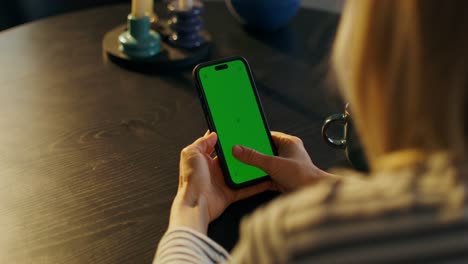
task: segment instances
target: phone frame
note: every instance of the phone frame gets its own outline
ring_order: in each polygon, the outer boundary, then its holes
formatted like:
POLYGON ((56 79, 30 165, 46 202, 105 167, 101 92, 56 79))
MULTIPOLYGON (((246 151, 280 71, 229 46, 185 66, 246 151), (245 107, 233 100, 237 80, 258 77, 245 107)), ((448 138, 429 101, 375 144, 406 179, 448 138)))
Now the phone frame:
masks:
MULTIPOLYGON (((210 61, 196 65, 192 72, 193 78, 194 79, 198 94, 204 113, 210 131, 217 132, 212 115, 207 102, 205 93, 200 80, 199 71, 204 67, 227 63, 232 61, 239 60, 243 62, 247 70, 247 72, 262 119, 274 155, 278 157, 278 152, 273 140, 265 115, 256 87, 251 69, 246 59, 241 56, 234 56, 210 61)), ((221 144, 220 144, 218 139, 215 148, 226 183, 231 189, 238 189, 257 184, 272 179, 268 174, 259 178, 238 184, 233 181, 230 174, 221 144)))

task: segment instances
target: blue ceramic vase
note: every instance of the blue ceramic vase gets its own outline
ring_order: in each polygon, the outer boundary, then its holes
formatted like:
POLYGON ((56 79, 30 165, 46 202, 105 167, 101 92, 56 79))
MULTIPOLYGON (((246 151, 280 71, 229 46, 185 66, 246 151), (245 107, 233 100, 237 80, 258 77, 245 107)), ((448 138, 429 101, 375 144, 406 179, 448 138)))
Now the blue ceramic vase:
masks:
POLYGON ((264 31, 274 31, 286 25, 296 14, 300 7, 300 0, 226 0, 226 3, 233 16, 249 27, 264 31))

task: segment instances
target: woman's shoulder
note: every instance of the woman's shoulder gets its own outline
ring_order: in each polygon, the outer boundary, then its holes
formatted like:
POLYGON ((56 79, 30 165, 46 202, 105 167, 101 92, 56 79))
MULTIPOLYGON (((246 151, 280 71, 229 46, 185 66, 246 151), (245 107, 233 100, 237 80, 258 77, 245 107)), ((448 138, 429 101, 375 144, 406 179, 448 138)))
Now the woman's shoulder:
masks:
MULTIPOLYGON (((285 261, 293 256, 300 256, 312 252, 321 252, 338 246, 344 249, 361 246, 363 250, 369 250, 366 243, 370 241, 383 241, 387 238, 427 232, 442 227, 447 223, 456 222, 463 218, 467 194, 466 170, 459 170, 457 165, 444 155, 433 155, 426 161, 420 164, 395 171, 386 171, 371 175, 365 175, 346 170, 339 171, 343 176, 338 179, 329 179, 313 186, 306 187, 299 191, 282 197, 258 211, 244 221, 241 236, 248 232, 250 236, 267 237, 271 248, 275 248, 276 257, 285 261)), ((362 255, 361 251, 350 251, 358 254, 352 256, 362 255)))
MULTIPOLYGON (((465 207, 466 203, 468 180, 466 166, 456 163, 446 155, 441 153, 432 155, 424 162, 396 170, 382 171, 375 174, 369 175, 350 170, 336 170, 342 177, 321 182, 313 186, 309 186, 297 192, 278 199, 277 204, 272 203, 266 210, 275 210, 275 207, 284 207, 287 212, 284 219, 289 222, 288 218, 296 218, 301 215, 307 215, 311 221, 307 225, 318 225, 325 222, 329 224, 331 220, 338 222, 348 219, 384 216, 388 214, 397 215, 398 213, 405 214, 418 212, 425 208, 435 213, 449 213, 452 209, 456 212, 463 212, 458 209, 465 207)), ((295 229, 295 225, 287 225, 289 229, 295 229)), ((302 228, 301 224, 296 228, 302 228)))

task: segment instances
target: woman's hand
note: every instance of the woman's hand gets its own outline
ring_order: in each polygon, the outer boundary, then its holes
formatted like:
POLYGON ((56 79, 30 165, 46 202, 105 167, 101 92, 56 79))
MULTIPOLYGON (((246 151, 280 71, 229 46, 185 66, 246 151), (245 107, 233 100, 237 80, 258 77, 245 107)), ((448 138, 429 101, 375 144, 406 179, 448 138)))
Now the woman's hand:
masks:
POLYGON ((234 202, 272 188, 272 181, 264 182, 254 186, 237 190, 230 189, 225 183, 217 157, 213 158, 211 156, 217 141, 217 137, 216 133, 207 133, 181 151, 180 166, 179 187, 171 209, 171 214, 169 228, 177 226, 188 226, 206 234, 207 227, 210 222, 220 216, 229 205, 234 202))
POLYGON ((302 141, 300 138, 279 132, 272 132, 272 136, 278 151, 279 156, 270 156, 262 154, 252 149, 241 146, 234 146, 232 151, 234 156, 241 161, 247 164, 255 166, 260 168, 269 174, 274 181, 276 189, 283 191, 291 191, 303 186, 314 183, 323 178, 333 176, 333 175, 321 170, 314 165, 305 149, 302 141))

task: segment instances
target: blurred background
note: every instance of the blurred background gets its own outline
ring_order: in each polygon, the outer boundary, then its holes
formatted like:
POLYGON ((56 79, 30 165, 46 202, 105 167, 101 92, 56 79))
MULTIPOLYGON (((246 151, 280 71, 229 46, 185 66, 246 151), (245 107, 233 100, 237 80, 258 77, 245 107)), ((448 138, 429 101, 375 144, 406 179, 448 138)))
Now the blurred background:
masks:
POLYGON ((131 2, 128 0, 0 0, 0 30, 2 30, 31 21, 50 16, 81 9, 121 2, 131 2))
MULTIPOLYGON (((35 20, 50 16, 72 11, 104 5, 128 2, 130 6, 130 0, 0 0, 0 31, 7 29, 11 27, 35 20)), ((341 10, 344 0, 302 0, 302 5, 308 7, 321 9, 333 12, 338 12, 341 10)), ((165 0, 157 0, 154 2, 168 2, 165 0)), ((225 1, 223 0, 210 0, 213 1, 225 1)), ((267 4, 269 0, 264 0, 267 4)))

